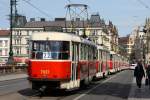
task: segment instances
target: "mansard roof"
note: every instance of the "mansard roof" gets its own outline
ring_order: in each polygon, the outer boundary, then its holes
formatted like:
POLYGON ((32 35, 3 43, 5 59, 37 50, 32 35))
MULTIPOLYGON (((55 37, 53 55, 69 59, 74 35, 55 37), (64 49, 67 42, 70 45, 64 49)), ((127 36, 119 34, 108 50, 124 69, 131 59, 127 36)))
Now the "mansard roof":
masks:
MULTIPOLYGON (((54 26, 67 27, 71 27, 71 21, 29 21, 31 22, 27 22, 24 27, 29 28, 36 28, 34 27, 39 28, 47 26, 54 26)), ((88 21, 90 22, 86 21, 75 21, 74 23, 74 27, 82 28, 83 27, 103 27, 103 25, 102 24, 98 22, 96 22, 88 21)))
POLYGON ((129 37, 127 36, 125 37, 121 37, 118 39, 118 43, 121 44, 127 44, 129 39, 129 37))

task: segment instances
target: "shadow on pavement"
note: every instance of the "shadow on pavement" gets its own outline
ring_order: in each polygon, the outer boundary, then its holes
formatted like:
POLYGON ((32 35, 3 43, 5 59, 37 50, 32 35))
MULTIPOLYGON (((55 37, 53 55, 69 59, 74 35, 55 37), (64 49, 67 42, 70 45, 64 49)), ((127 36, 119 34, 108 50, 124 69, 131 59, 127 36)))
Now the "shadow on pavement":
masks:
MULTIPOLYGON (((146 99, 150 98, 150 88, 149 90, 148 86, 143 85, 141 89, 139 89, 133 81, 132 71, 128 71, 129 72, 130 72, 129 74, 125 73, 128 72, 126 71, 118 74, 118 76, 102 84, 103 83, 98 84, 100 83, 95 82, 87 87, 85 88, 80 89, 68 92, 69 91, 57 90, 52 90, 47 92, 42 96, 47 97, 58 97, 63 98, 72 97, 76 97, 82 94, 86 94, 86 96, 84 96, 81 98, 79 99, 89 100, 89 97, 93 97, 92 100, 98 100, 96 99, 105 100, 103 99, 112 100, 119 100, 131 98, 146 98, 146 99), (96 86, 97 85, 99 85, 98 87, 94 89, 90 92, 86 93, 86 92, 96 86), (127 77, 122 77, 122 75, 124 75, 127 77)), ((36 92, 30 89, 23 89, 25 90, 18 91, 18 93, 24 96, 28 97, 35 95, 36 92)))

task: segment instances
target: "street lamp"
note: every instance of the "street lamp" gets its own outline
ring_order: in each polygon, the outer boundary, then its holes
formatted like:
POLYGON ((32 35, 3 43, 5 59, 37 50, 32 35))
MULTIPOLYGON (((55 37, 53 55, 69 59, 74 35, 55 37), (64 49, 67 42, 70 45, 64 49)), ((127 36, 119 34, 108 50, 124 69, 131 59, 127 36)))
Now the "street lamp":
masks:
POLYGON ((144 44, 144 49, 147 49, 143 51, 145 52, 144 53, 143 57, 145 61, 146 64, 149 64, 150 62, 149 63, 150 51, 149 53, 150 45, 150 39, 149 41, 150 37, 150 29, 149 25, 145 24, 144 28, 143 29, 144 34, 145 32, 144 42, 145 46, 144 44))

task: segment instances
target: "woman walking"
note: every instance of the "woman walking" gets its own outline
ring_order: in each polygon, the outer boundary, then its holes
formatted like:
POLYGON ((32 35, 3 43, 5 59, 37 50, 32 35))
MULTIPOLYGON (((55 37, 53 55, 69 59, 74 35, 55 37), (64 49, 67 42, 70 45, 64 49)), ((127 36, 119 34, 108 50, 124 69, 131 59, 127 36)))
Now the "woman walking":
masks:
POLYGON ((141 62, 138 62, 136 68, 135 66, 134 75, 136 78, 136 82, 138 87, 141 88, 141 86, 143 75, 145 78, 145 75, 143 67, 141 62))
POLYGON ((148 65, 146 69, 146 75, 147 73, 146 77, 147 76, 146 78, 148 79, 148 84, 150 89, 150 65, 148 65))

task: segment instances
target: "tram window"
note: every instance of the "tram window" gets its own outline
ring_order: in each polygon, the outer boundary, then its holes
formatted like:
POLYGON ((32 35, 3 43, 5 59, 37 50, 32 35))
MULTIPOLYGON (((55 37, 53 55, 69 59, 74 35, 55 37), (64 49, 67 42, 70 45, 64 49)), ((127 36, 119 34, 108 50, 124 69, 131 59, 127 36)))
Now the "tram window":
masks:
POLYGON ((85 46, 85 60, 88 60, 88 46, 85 46))
POLYGON ((104 51, 104 60, 106 60, 107 56, 106 51, 104 51))
POLYGON ((102 50, 100 50, 101 60, 103 59, 103 55, 102 50))
POLYGON ((80 54, 81 56, 81 60, 84 60, 84 45, 81 44, 81 49, 80 47, 81 51, 80 53, 82 54, 80 54))
POLYGON ((87 60, 87 49, 85 45, 84 48, 84 60, 87 60))
POLYGON ((43 53, 41 52, 37 52, 36 55, 37 60, 38 59, 42 59, 43 57, 43 53))
POLYGON ((94 55, 94 51, 92 46, 91 48, 91 59, 92 61, 94 57, 93 53, 94 55))
POLYGON ((70 49, 69 42, 65 41, 33 41, 32 57, 34 59, 69 59, 70 55, 69 52, 70 54, 69 49, 70 49))
POLYGON ((103 61, 104 58, 104 54, 102 50, 101 52, 101 58, 103 61))
POLYGON ((45 51, 45 45, 42 43, 40 43, 39 47, 39 51, 45 51))
POLYGON ((99 49, 98 54, 99 56, 99 60, 101 60, 101 51, 99 49))
POLYGON ((88 60, 92 59, 91 58, 91 51, 89 46, 88 48, 88 60))
POLYGON ((82 54, 83 60, 86 60, 86 46, 84 45, 82 45, 82 54))
POLYGON ((102 53, 103 57, 102 55, 104 61, 105 58, 105 54, 103 50, 102 53))
POLYGON ((75 51, 75 47, 73 43, 72 46, 72 59, 74 62, 75 58, 74 60, 75 57, 75 53, 74 55, 75 51))
POLYGON ((93 47, 94 51, 94 59, 97 59, 98 57, 98 52, 95 47, 94 49, 93 47))
POLYGON ((106 60, 106 52, 104 50, 103 54, 104 52, 104 60, 106 60))
POLYGON ((89 47, 89 60, 93 60, 93 48, 91 47, 89 47))
POLYGON ((39 44, 36 42, 34 42, 33 45, 33 51, 38 51, 39 48, 39 44))

